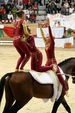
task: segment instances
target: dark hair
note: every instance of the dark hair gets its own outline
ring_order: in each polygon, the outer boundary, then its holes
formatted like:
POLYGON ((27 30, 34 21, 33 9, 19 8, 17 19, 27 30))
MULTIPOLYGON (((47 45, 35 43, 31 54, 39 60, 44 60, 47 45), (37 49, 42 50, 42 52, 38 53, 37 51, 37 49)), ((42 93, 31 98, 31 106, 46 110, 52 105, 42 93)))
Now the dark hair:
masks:
POLYGON ((22 11, 17 11, 16 13, 18 17, 22 17, 22 13, 23 14, 25 13, 21 10, 22 11))

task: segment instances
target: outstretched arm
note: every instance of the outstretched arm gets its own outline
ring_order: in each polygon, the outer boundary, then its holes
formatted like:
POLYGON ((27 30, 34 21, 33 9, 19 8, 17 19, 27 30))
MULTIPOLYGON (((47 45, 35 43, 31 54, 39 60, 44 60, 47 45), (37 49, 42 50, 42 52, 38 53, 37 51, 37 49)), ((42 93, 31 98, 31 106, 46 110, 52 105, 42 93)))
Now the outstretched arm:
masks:
POLYGON ((41 33, 44 43, 46 43, 46 39, 44 35, 44 33, 42 29, 42 27, 40 23, 38 23, 38 24, 40 28, 41 33))
POLYGON ((52 31, 50 25, 50 21, 48 17, 46 21, 47 22, 49 31, 49 35, 52 43, 54 43, 54 37, 53 39, 52 31))

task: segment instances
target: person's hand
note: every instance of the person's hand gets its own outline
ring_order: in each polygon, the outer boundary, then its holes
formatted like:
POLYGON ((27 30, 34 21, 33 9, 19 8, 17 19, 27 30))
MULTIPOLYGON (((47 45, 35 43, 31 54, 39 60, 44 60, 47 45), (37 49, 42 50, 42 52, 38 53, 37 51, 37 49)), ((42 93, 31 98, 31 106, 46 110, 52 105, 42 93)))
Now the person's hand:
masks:
POLYGON ((38 23, 38 25, 39 27, 42 23, 40 20, 38 23))
POLYGON ((49 26, 50 24, 50 19, 48 18, 43 22, 49 26))
POLYGON ((57 66, 55 64, 51 64, 53 65, 52 71, 53 69, 53 73, 54 71, 56 74, 57 70, 57 66))
POLYGON ((46 20, 47 21, 47 25, 50 25, 50 21, 48 17, 46 20))

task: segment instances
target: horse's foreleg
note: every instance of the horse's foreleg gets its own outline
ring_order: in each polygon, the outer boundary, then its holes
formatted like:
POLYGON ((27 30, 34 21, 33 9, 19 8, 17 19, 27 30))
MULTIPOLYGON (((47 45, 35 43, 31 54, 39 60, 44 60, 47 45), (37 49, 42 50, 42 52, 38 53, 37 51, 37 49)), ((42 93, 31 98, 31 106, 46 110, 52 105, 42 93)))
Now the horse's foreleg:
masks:
POLYGON ((50 113, 56 113, 58 108, 61 103, 58 99, 57 102, 56 100, 53 106, 52 112, 50 113))
POLYGON ((64 106, 68 113, 71 113, 71 110, 65 99, 65 97, 62 103, 63 107, 64 106))
POLYGON ((62 102, 64 98, 64 90, 61 95, 57 101, 56 100, 53 106, 52 112, 50 113, 56 113, 58 108, 62 102))

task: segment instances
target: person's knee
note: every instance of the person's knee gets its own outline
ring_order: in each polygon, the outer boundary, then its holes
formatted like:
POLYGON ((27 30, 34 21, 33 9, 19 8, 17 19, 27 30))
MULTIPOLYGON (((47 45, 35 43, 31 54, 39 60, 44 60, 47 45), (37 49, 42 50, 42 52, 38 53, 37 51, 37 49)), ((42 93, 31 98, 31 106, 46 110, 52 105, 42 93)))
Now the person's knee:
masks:
POLYGON ((23 53, 21 56, 22 60, 25 56, 23 53))

